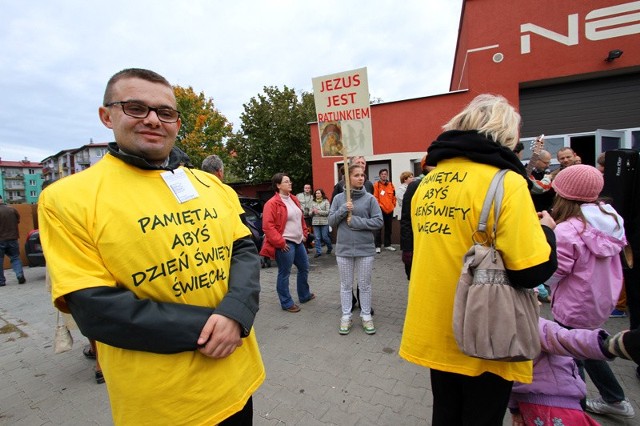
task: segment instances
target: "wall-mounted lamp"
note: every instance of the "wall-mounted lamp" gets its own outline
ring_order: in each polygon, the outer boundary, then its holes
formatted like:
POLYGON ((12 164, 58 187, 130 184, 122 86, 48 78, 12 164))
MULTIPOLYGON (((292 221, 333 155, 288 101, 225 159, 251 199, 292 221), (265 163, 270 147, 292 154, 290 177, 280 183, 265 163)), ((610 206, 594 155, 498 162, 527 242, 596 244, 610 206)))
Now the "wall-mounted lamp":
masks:
POLYGON ((604 60, 607 62, 611 62, 616 59, 621 57, 623 53, 623 51, 618 49, 613 50, 609 51, 607 58, 604 60))

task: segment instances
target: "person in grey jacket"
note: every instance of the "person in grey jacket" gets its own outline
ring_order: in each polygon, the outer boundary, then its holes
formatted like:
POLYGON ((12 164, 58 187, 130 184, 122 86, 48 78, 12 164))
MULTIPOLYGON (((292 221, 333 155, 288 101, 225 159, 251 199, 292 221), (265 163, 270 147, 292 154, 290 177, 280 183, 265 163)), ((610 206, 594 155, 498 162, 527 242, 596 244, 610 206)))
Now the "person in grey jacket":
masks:
POLYGON ((340 193, 332 201, 329 216, 329 225, 337 229, 336 258, 339 270, 341 285, 341 305, 342 315, 339 329, 339 333, 345 335, 350 332, 352 324, 351 314, 352 303, 353 279, 357 279, 360 292, 360 301, 362 325, 365 333, 373 335, 376 331, 372 320, 371 309, 371 275, 375 251, 374 231, 381 229, 383 223, 382 212, 375 198, 364 189, 365 174, 363 167, 356 165, 351 165, 348 171, 351 187, 351 201, 347 202, 346 193, 340 193))

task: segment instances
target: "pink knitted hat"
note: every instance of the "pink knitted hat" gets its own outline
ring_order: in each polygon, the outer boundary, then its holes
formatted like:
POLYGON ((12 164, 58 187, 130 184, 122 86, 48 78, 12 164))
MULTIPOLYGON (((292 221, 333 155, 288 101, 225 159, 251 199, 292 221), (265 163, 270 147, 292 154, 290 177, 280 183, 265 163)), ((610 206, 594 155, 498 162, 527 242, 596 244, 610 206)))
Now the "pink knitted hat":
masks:
POLYGON ((604 180, 601 172, 592 166, 579 164, 567 167, 558 173, 552 183, 553 190, 562 197, 569 200, 589 202, 595 201, 598 197, 604 186, 604 180))

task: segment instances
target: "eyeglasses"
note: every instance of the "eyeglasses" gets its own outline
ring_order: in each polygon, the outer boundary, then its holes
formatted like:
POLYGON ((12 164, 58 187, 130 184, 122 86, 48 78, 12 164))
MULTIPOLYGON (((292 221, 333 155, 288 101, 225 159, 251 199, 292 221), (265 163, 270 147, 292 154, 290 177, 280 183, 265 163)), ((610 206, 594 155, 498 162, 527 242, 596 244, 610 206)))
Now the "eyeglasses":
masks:
POLYGON ((290 184, 293 182, 290 180, 283 180, 282 179, 281 184, 290 184))
POLYGON ((138 102, 132 101, 117 101, 106 104, 105 107, 110 107, 116 105, 121 105, 123 113, 131 117, 142 119, 147 117, 151 111, 154 111, 161 122, 170 123, 176 123, 180 117, 180 112, 168 107, 162 107, 154 108, 138 102))

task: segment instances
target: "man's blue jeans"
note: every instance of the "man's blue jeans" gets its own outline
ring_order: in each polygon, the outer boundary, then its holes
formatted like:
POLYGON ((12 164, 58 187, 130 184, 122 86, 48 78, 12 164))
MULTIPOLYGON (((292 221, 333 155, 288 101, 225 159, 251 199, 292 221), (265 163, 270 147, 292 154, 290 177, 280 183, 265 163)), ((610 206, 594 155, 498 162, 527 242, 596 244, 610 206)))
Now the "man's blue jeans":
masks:
POLYGON ((329 234, 329 225, 315 225, 313 226, 315 238, 315 246, 317 254, 321 254, 322 244, 326 246, 328 252, 332 252, 332 245, 331 240, 329 234))
POLYGON ((277 248, 275 257, 278 265, 277 287, 276 288, 282 309, 287 309, 295 304, 291 296, 289 288, 289 278, 291 273, 292 265, 297 266, 297 291, 298 297, 301 303, 308 301, 311 297, 308 281, 309 263, 306 250, 304 243, 297 244, 289 241, 286 242, 290 250, 286 252, 277 248))
MULTIPOLYGON (((0 241, 0 261, 3 261, 5 255, 9 257, 11 262, 11 266, 15 273, 17 278, 19 279, 24 276, 22 264, 20 259, 20 255, 19 246, 18 240, 6 240, 4 241, 0 241)), ((0 283, 4 283, 6 282, 3 269, 4 268, 0 267, 0 283)))

